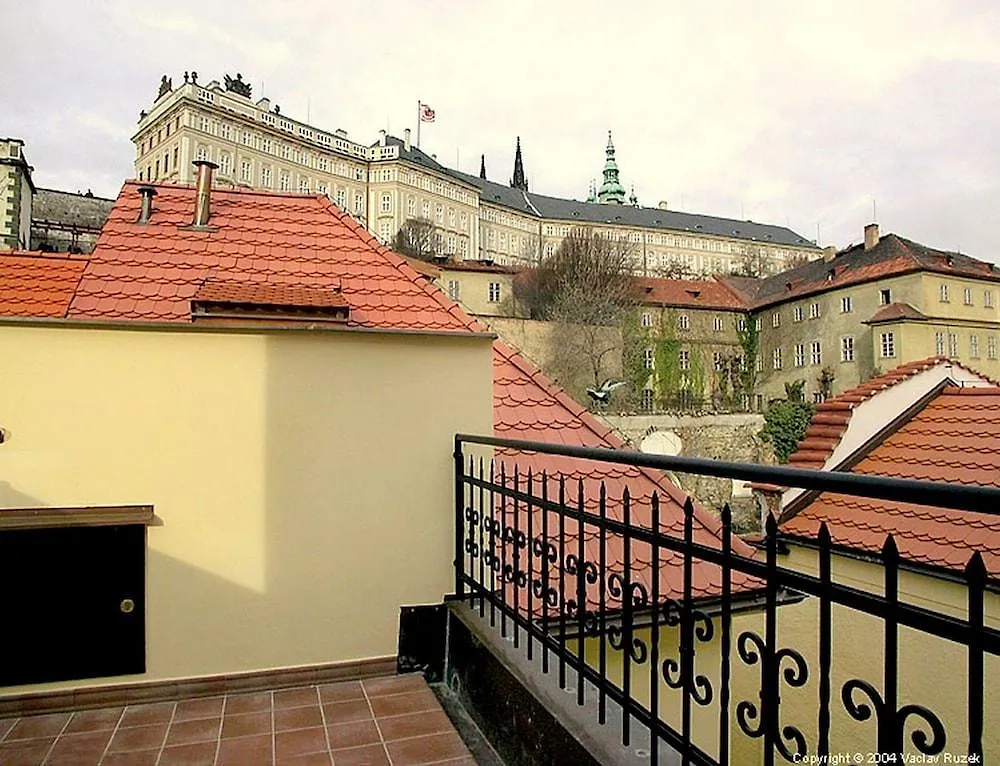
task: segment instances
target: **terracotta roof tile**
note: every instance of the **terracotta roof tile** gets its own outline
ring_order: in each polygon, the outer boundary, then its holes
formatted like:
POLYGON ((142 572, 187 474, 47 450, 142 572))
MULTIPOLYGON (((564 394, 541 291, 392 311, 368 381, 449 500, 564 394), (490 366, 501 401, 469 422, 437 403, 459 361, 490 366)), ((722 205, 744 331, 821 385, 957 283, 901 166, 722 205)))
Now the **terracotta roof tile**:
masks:
MULTIPOLYGON (((616 449, 628 448, 626 444, 513 349, 499 341, 494 341, 494 431, 498 437, 560 443, 567 445, 616 449)), ((522 484, 529 469, 535 478, 536 494, 540 491, 541 475, 566 477, 566 494, 572 499, 577 498, 578 482, 583 481, 586 509, 598 513, 601 484, 605 487, 608 500, 607 511, 610 518, 622 519, 622 498, 627 487, 632 500, 632 522, 651 527, 651 503, 654 493, 659 497, 661 531, 676 537, 683 536, 683 506, 687 496, 661 473, 639 468, 552 455, 497 450, 497 459, 505 468, 509 484, 516 464, 522 484)), ((664 596, 679 597, 682 586, 680 559, 673 553, 661 551, 661 591, 664 596)), ((721 524, 713 515, 695 505, 694 540, 719 548, 721 524)), ((722 582, 719 567, 699 563, 695 565, 694 590, 699 597, 717 594, 722 582)), ((651 553, 649 546, 634 545, 632 564, 640 580, 649 588, 651 553)), ((625 557, 621 538, 610 535, 606 538, 609 567, 620 572, 625 557)), ((585 555, 589 560, 598 561, 599 537, 588 529, 585 533, 585 555)), ((734 536, 733 551, 748 556, 753 555, 753 549, 734 536)), ((751 579, 740 576, 734 579, 734 588, 745 590, 755 585, 751 579)), ((566 529, 567 545, 576 544, 578 532, 569 521, 566 529)), ((559 488, 556 481, 550 479, 548 489, 550 499, 558 496, 559 488)), ((541 530, 541 513, 536 511, 535 530, 541 530)), ((551 515, 548 524, 558 524, 557 516, 551 515)), ((590 595, 595 606, 596 588, 590 595)))
POLYGON ((437 289, 423 281, 404 259, 382 246, 358 224, 322 196, 279 194, 244 190, 212 189, 211 231, 189 231, 196 191, 190 186, 158 186, 150 223, 138 225, 139 197, 136 183, 129 182, 122 188, 68 311, 71 318, 123 318, 180 322, 191 320, 190 300, 206 280, 264 282, 276 288, 326 290, 338 284, 350 310, 349 326, 463 332, 482 329, 437 289))
POLYGON ((26 251, 2 251, 0 255, 0 316, 42 317, 53 318, 64 317, 87 263, 87 258, 26 251))
POLYGON ((741 293, 757 309, 837 288, 922 271, 1000 281, 1000 267, 962 254, 936 250, 889 232, 882 236, 874 248, 866 251, 861 243, 839 252, 833 260, 815 260, 765 279, 755 280, 727 277, 721 279, 741 293))
POLYGON ((860 404, 878 393, 933 367, 938 364, 944 363, 970 370, 964 364, 944 357, 932 357, 925 359, 906 363, 871 379, 818 405, 809 427, 788 462, 797 465, 806 464, 821 467, 834 452, 850 422, 852 411, 860 404))
POLYGON ((928 317, 910 304, 903 302, 897 302, 883 307, 865 322, 868 324, 874 324, 901 320, 906 319, 922 321, 926 321, 928 317))
MULTIPOLYGON (((850 470, 858 473, 970 485, 1000 487, 1000 386, 977 388, 947 387, 850 470)), ((903 558, 920 563, 961 570, 975 550, 981 552, 992 576, 1000 575, 1000 520, 996 516, 824 493, 782 524, 782 530, 789 535, 814 537, 825 520, 836 544, 878 553, 888 534, 893 534, 903 558)))
POLYGON ((633 281, 636 289, 637 298, 642 304, 736 311, 747 310, 747 305, 738 293, 716 279, 702 280, 680 280, 645 277, 635 277, 633 281))

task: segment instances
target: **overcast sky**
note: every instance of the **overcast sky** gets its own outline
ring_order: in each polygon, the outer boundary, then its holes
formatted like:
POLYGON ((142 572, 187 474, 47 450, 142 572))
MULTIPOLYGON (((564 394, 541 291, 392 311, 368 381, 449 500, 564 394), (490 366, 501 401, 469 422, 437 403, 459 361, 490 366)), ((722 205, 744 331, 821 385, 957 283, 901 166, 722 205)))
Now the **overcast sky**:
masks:
POLYGON ((0 134, 23 138, 38 186, 114 196, 134 170, 132 136, 140 110, 150 106, 163 73, 179 84, 185 70, 197 70, 202 83, 238 72, 290 116, 370 144, 382 127, 397 135, 415 126, 418 99, 434 107, 438 121, 423 126, 422 147, 443 162, 475 174, 483 152, 491 180, 509 181, 515 136, 520 135, 531 189, 539 193, 584 199, 590 179, 600 178, 608 129, 613 131, 622 182, 651 207, 663 199, 674 209, 787 225, 807 238, 842 247, 859 240, 875 209, 882 228, 927 244, 1000 262, 1000 74, 1000 2, 869 1, 633 2, 546 1, 400 0, 271 2, 36 0, 24 3, 7 0, 0 32, 0 134))

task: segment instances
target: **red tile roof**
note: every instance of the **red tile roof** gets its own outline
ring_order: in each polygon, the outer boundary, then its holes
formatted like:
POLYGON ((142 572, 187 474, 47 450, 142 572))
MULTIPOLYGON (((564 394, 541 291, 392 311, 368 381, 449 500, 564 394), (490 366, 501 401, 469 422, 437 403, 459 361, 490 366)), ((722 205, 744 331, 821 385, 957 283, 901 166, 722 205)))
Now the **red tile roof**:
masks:
POLYGON ((869 324, 875 324, 896 321, 906 319, 925 321, 928 317, 910 304, 902 302, 897 302, 883 307, 864 323, 869 324))
POLYGON ((281 194, 244 190, 212 189, 211 232, 187 229, 193 217, 195 190, 189 186, 158 186, 149 224, 138 224, 139 204, 138 185, 129 181, 124 186, 87 266, 69 311, 70 318, 97 318, 181 322, 191 321, 191 302, 205 279, 244 280, 291 288, 328 289, 337 283, 351 310, 349 326, 463 332, 480 328, 437 289, 423 281, 404 259, 379 244, 364 228, 322 196, 281 194))
POLYGON ((0 316, 12 316, 57 318, 65 316, 72 297, 87 264, 86 258, 36 252, 10 251, 0 253, 0 316))
POLYGON ((962 254, 936 250, 891 233, 882 236, 876 246, 866 251, 861 243, 839 252, 832 260, 816 260, 767 278, 758 280, 727 277, 721 279, 751 303, 754 310, 850 285, 859 284, 921 271, 1000 281, 1000 267, 962 254))
MULTIPOLYGON (((814 538, 822 521, 827 523, 835 544, 872 552, 879 552, 888 534, 893 534, 903 559, 961 571, 974 551, 980 551, 992 576, 1000 575, 1000 519, 982 514, 824 493, 782 523, 782 531, 789 535, 814 538)), ((1000 387, 978 388, 947 387, 850 470, 856 473, 972 485, 1000 487, 1000 387)))
POLYGON ((345 307, 349 305, 339 291, 331 290, 245 281, 235 281, 208 279, 200 286, 191 301, 211 303, 246 304, 281 307, 324 308, 345 307))
POLYGON ((791 467, 821 469, 833 454, 849 424, 855 407, 882 391, 942 363, 974 372, 960 362, 943 357, 933 357, 906 363, 871 379, 818 405, 809 427, 788 462, 791 467))
POLYGON ((642 277, 635 277, 633 281, 636 288, 637 299, 643 304, 650 305, 737 311, 747 310, 747 304, 739 294, 718 280, 683 280, 642 277))
MULTIPOLYGON (((629 448, 624 442, 560 389, 521 355, 497 340, 494 344, 494 428, 496 436, 580 446, 614 449, 629 448)), ((632 523, 651 526, 650 501, 655 492, 660 498, 660 531, 677 538, 683 538, 683 505, 687 496, 661 473, 634 467, 545 454, 497 450, 497 458, 505 466, 509 478, 516 463, 523 482, 529 468, 537 478, 544 471, 549 476, 566 476, 566 494, 575 502, 578 481, 583 480, 586 509, 597 514, 600 487, 603 482, 607 493, 608 518, 622 519, 621 500, 626 486, 632 499, 632 523)), ((662 550, 660 590, 664 596, 680 597, 683 582, 679 555, 662 550)), ((721 524, 714 516, 696 505, 694 519, 694 541, 719 548, 721 524)), ((697 596, 717 595, 721 586, 721 572, 718 567, 701 562, 694 562, 693 589, 697 596)), ((632 566, 639 580, 650 587, 651 547, 633 544, 632 566)), ((607 560, 610 568, 621 573, 624 560, 623 539, 614 535, 607 535, 607 560)), ((599 553, 599 535, 589 528, 585 533, 585 556, 596 563, 599 553)), ((743 555, 753 555, 753 549, 734 536, 733 550, 743 555)), ((577 531, 570 521, 566 527, 567 546, 575 545, 577 531)), ((747 589, 751 584, 750 579, 734 574, 734 589, 747 589)), ((551 480, 548 489, 550 499, 558 496, 558 484, 551 480)), ((536 531, 541 529, 541 513, 536 513, 536 531)), ((549 518, 550 530, 558 523, 554 515, 549 518)), ((590 595, 596 605, 596 587, 590 595)), ((534 492, 540 493, 540 480, 534 492)))

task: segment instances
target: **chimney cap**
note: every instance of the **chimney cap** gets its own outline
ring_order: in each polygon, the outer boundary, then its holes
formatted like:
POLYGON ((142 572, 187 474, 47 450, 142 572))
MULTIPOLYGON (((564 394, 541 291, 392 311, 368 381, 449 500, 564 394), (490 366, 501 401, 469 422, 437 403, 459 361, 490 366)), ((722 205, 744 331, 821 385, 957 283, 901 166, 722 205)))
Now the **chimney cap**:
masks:
POLYGON ((205 166, 213 170, 218 169, 219 165, 209 160, 197 159, 192 162, 193 165, 197 167, 205 166))
POLYGON ((157 195, 157 191, 155 187, 151 185, 145 184, 139 186, 137 190, 141 196, 146 196, 153 197, 157 195))

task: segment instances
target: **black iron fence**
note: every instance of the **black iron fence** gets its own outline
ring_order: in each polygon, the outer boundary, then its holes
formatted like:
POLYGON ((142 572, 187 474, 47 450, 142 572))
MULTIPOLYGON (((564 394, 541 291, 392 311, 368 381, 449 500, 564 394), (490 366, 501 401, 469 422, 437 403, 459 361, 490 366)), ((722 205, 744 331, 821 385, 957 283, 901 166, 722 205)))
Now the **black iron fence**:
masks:
MULTIPOLYGON (((1000 522, 1000 490, 848 474, 660 456, 459 434, 455 440, 455 590, 486 620, 530 657, 540 658, 543 673, 557 672, 560 688, 571 682, 579 706, 596 691, 599 723, 605 724, 609 700, 621 709, 622 744, 628 746, 634 725, 649 731, 649 760, 656 765, 662 741, 679 753, 684 764, 738 763, 737 743, 753 741, 762 762, 837 763, 843 739, 837 740, 835 722, 847 720, 857 729, 852 763, 907 763, 905 754, 967 756, 971 763, 983 763, 985 657, 1000 655, 1000 631, 986 624, 985 605, 991 582, 981 554, 975 553, 949 587, 962 587, 964 611, 929 609, 900 599, 900 573, 905 567, 891 535, 878 556, 882 580, 878 589, 856 588, 834 581, 835 550, 825 524, 816 539, 817 575, 781 565, 783 543, 772 518, 760 552, 733 535, 728 505, 717 520, 709 519, 688 500, 678 503, 677 493, 626 489, 614 497, 585 467, 593 461, 652 470, 640 478, 652 486, 660 470, 706 475, 988 514, 1000 522), (929 705, 906 701, 911 685, 900 677, 900 635, 905 630, 936 638, 961 654, 962 669, 936 682, 962 685, 966 691, 961 724, 950 724, 929 705), (864 650, 880 658, 880 678, 845 677, 836 673, 842 644, 862 637, 837 634, 833 611, 844 609, 878 622, 878 642, 864 650), (782 645, 777 629, 782 605, 804 600, 815 605, 816 621, 810 647, 782 645), (543 456, 558 456, 559 471, 538 473, 530 469, 543 456), (736 668, 756 675, 753 689, 733 684, 736 668), (468 455, 467 444, 497 450, 492 461, 468 455), (741 615, 757 614, 759 629, 741 627, 741 615), (710 717, 711 744, 695 727, 710 717), (787 716, 789 695, 798 688, 794 714, 787 716), (808 681, 811 704, 801 702, 808 681)), ((903 673, 923 673, 920 667, 907 667, 903 673)))

